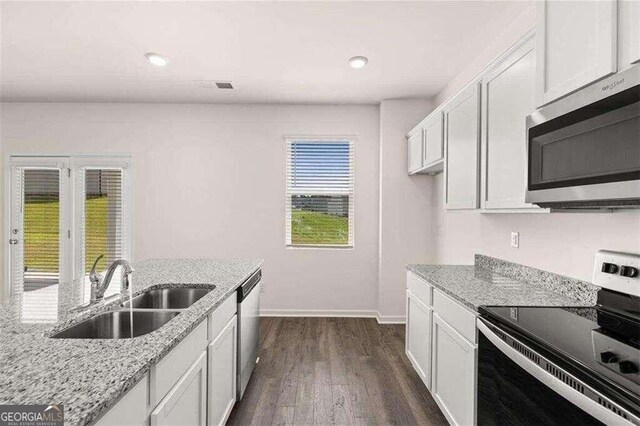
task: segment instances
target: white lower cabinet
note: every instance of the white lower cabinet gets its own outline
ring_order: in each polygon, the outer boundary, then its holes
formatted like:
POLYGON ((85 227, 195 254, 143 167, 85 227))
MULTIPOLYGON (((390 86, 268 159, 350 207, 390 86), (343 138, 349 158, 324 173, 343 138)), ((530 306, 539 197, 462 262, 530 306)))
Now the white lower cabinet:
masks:
POLYGON ((156 364, 152 365, 148 374, 129 391, 108 411, 96 423, 102 426, 117 425, 145 425, 149 426, 178 425, 219 425, 225 423, 236 401, 237 349, 237 306, 236 295, 234 292, 214 311, 156 364))
POLYGON ((433 315, 433 359, 432 364, 433 374, 432 387, 431 391, 434 398, 451 424, 460 425, 475 425, 476 362, 477 346, 471 343, 436 314, 433 315))
POLYGON ((227 420, 236 401, 236 387, 237 329, 237 317, 235 314, 220 333, 215 337, 208 347, 208 363, 209 367, 208 378, 208 387, 209 391, 208 404, 208 425, 223 425, 227 420))
POLYGON ((408 271, 407 281, 406 353, 417 373, 423 381, 451 425, 474 425, 476 421, 477 332, 476 327, 477 314, 424 280, 408 271))
POLYGON ((431 332, 432 310, 415 295, 409 290, 407 290, 407 312, 406 335, 406 346, 405 350, 408 357, 418 374, 429 390, 431 387, 431 332))
POLYGON ((151 414, 150 419, 151 426, 176 425, 205 425, 207 409, 206 403, 207 391, 207 363, 206 352, 203 352, 196 361, 182 377, 178 382, 156 407, 151 414))
POLYGON ((100 426, 112 426, 131 425, 139 426, 148 425, 149 406, 148 402, 149 396, 149 375, 147 374, 130 390, 123 396, 117 404, 95 423, 100 426))

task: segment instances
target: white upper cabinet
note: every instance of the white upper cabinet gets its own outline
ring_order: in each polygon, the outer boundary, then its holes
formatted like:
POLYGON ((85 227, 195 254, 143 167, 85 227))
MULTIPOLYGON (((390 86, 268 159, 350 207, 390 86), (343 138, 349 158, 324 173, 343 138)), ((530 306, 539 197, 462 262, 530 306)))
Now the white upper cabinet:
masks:
POLYGON ((630 61, 632 63, 636 63, 640 62, 640 2, 636 1, 628 1, 624 3, 629 4, 630 10, 629 18, 630 24, 630 34, 629 41, 630 61))
POLYGON ((466 89, 457 94, 444 108, 445 143, 445 209, 478 209, 478 166, 480 130, 479 125, 479 112, 480 88, 478 84, 473 84, 466 89))
POLYGON ((612 0, 583 1, 579 0, 542 0, 537 3, 537 55, 536 106, 542 106, 595 81, 616 72, 617 24, 616 2, 612 0))
POLYGON ((443 138, 443 118, 442 113, 439 111, 430 116, 425 123, 423 127, 424 152, 423 159, 424 166, 428 166, 443 160, 444 155, 443 138))
POLYGON ((423 136, 422 132, 418 130, 409 136, 407 140, 408 147, 408 170, 409 174, 415 173, 422 168, 423 162, 423 136))
POLYGON ((483 107, 482 111, 481 182, 481 206, 484 210, 537 208, 525 202, 525 195, 527 167, 526 160, 526 116, 534 112, 535 41, 532 35, 525 43, 488 71, 482 81, 483 107))
POLYGON ((619 0, 617 13, 618 17, 618 72, 628 68, 634 64, 640 62, 640 1, 636 0, 619 0))

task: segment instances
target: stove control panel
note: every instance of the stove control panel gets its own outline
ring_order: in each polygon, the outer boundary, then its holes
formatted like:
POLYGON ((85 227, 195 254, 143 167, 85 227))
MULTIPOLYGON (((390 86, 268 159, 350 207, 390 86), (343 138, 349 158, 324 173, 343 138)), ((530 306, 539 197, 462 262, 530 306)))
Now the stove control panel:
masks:
POLYGON ((597 329, 592 331, 592 340, 594 353, 594 357, 599 364, 616 373, 622 375, 637 384, 640 384, 640 351, 635 347, 629 345, 611 336, 607 335, 597 329))
POLYGON ((593 284, 608 289, 640 297, 640 255, 610 251, 606 250, 601 250, 596 253, 593 276, 593 284))

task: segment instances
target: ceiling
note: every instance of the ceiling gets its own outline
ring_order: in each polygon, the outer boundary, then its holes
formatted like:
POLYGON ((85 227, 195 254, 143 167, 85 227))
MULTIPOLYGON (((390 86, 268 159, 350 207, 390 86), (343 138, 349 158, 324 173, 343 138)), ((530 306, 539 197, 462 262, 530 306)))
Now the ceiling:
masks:
POLYGON ((51 2, 8 1, 0 3, 1 25, 1 100, 11 102, 165 102, 198 103, 336 103, 377 104, 383 99, 434 96, 517 16, 531 3, 514 1, 374 2, 353 1, 279 2, 214 1, 210 2, 95 2, 91 1, 51 2), (204 89, 196 86, 194 80, 233 81, 235 90, 204 89), (165 68, 154 67, 145 61, 144 54, 151 51, 166 55, 171 63, 165 68), (359 70, 350 68, 347 59, 356 55, 367 55, 370 64, 359 70))

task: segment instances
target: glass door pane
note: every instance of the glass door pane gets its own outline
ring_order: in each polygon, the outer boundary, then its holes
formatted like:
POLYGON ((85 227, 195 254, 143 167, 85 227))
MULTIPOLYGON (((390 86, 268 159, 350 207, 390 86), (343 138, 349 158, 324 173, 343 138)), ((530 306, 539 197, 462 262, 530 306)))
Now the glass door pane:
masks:
MULTIPOLYGON (((88 299, 88 291, 90 284, 88 277, 94 262, 99 256, 103 256, 96 266, 98 272, 105 274, 108 267, 117 260, 125 258, 124 248, 123 199, 123 169, 100 169, 86 168, 80 175, 84 180, 84 194, 81 200, 84 208, 79 214, 83 215, 84 223, 84 247, 82 251, 86 291, 84 296, 88 299)), ((114 275, 104 296, 120 293, 122 275, 118 272, 114 275)))
POLYGON ((23 272, 23 288, 25 292, 32 291, 58 284, 60 279, 60 171, 53 169, 26 169, 22 171, 23 185, 23 233, 24 237, 23 272))

